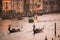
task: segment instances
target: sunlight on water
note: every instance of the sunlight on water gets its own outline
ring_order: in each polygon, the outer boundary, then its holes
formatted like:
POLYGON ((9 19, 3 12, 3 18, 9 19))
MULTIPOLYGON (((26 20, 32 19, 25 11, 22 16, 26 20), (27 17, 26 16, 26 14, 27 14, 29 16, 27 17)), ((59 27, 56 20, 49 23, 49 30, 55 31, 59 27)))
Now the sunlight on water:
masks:
MULTIPOLYGON (((56 16, 58 15, 44 15, 42 16, 38 16, 38 21, 34 23, 28 23, 28 18, 24 18, 23 20, 3 20, 2 23, 2 27, 0 27, 0 39, 3 40, 45 40, 46 35, 48 39, 48 40, 52 40, 52 38, 55 40, 54 31, 55 25, 54 24, 56 21, 57 27, 57 28, 58 29, 59 29, 59 30, 58 30, 57 30, 57 36, 59 33, 60 35, 60 26, 59 28, 60 25, 60 20, 59 22, 60 18, 59 17, 60 15, 56 16), (18 28, 22 30, 20 32, 12 33, 10 34, 8 30, 8 25, 11 24, 13 29, 14 26, 14 28, 18 28), (34 36, 33 33, 33 24, 37 25, 36 26, 36 28, 43 28, 44 26, 43 32, 35 34, 34 36), (24 28, 21 28, 22 27, 24 28)), ((58 38, 56 39, 58 40, 58 38)))

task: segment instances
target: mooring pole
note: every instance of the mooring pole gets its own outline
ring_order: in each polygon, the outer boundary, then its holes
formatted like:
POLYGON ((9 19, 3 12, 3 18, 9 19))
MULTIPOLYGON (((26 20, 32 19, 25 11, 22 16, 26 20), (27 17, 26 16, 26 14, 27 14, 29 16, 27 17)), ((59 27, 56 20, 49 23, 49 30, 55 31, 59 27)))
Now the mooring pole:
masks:
POLYGON ((56 40, 56 27, 56 23, 54 24, 55 26, 54 30, 55 30, 54 32, 55 36, 55 40, 56 40))
POLYGON ((55 24, 55 38, 56 36, 56 22, 55 24))

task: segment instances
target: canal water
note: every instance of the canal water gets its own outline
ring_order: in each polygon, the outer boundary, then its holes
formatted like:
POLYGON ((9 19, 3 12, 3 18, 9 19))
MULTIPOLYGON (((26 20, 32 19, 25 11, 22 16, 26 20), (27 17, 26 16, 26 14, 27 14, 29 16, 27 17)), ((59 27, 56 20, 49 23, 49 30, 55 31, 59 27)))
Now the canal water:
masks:
POLYGON ((28 21, 29 17, 26 17, 22 20, 15 20, 17 19, 9 20, 3 20, 2 22, 2 26, 0 26, 0 40, 45 40, 46 36, 48 40, 52 40, 53 37, 53 40, 60 40, 60 38, 58 38, 58 35, 60 35, 60 14, 52 14, 54 15, 49 14, 47 15, 39 16, 38 16, 36 21, 36 19, 32 17, 34 19, 34 23, 29 23, 28 21), (33 32, 33 26, 35 23, 36 28, 43 28, 44 26, 43 32, 38 33, 34 35, 33 32), (13 33, 9 33, 8 29, 8 25, 11 24, 11 28, 19 29, 18 28, 22 30, 19 32, 13 33), (57 31, 56 29, 57 34, 56 32, 56 38, 55 35, 55 24, 56 22, 56 27, 57 31))

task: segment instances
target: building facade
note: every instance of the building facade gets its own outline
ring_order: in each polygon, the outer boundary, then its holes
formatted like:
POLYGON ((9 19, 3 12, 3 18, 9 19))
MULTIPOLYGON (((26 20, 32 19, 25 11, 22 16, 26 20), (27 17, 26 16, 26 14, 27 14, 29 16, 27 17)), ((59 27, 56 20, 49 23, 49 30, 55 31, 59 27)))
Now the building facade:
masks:
POLYGON ((6 11, 4 12, 11 10, 11 0, 2 0, 2 7, 3 9, 2 10, 6 11))
POLYGON ((43 10, 43 0, 30 0, 30 10, 33 14, 33 12, 37 13, 41 10, 43 10))
POLYGON ((59 12, 60 10, 59 11, 60 7, 59 9, 60 5, 59 7, 60 1, 58 0, 43 0, 43 9, 47 12, 54 12, 52 13, 57 12, 59 12))
POLYGON ((16 10, 16 12, 24 13, 22 12, 24 12, 23 8, 24 10, 23 6, 24 8, 24 3, 23 2, 25 1, 21 0, 12 0, 12 10, 16 10))
POLYGON ((2 13, 2 0, 0 0, 0 17, 2 13))
POLYGON ((0 11, 1 13, 2 5, 2 0, 0 0, 0 11))
POLYGON ((60 11, 60 4, 59 6, 60 2, 59 0, 2 0, 2 7, 5 12, 11 10, 13 10, 20 13, 21 14, 26 14, 27 15, 32 14, 30 15, 34 14, 38 14, 39 13, 40 14, 42 12, 56 12, 60 11))
POLYGON ((24 5, 22 0, 4 0, 2 1, 2 5, 3 11, 7 12, 6 11, 14 10, 14 11, 22 13, 23 11, 23 7, 24 5))
POLYGON ((32 11, 37 11, 43 9, 43 5, 42 0, 4 0, 2 1, 3 5, 3 10, 7 11, 8 10, 16 10, 14 11, 22 13, 23 12, 28 13, 28 11, 32 13, 34 12, 32 11))

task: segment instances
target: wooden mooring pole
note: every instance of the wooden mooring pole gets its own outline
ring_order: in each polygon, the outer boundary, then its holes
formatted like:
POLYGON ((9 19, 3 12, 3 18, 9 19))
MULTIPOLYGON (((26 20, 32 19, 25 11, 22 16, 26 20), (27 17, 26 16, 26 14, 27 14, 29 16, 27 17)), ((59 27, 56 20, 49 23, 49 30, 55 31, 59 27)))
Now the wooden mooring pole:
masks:
POLYGON ((56 40, 56 23, 54 23, 54 27, 55 25, 54 29, 54 33, 55 37, 54 40, 56 40))
POLYGON ((56 22, 55 24, 55 38, 56 36, 56 22))

